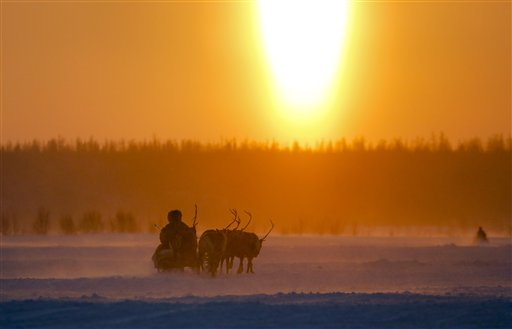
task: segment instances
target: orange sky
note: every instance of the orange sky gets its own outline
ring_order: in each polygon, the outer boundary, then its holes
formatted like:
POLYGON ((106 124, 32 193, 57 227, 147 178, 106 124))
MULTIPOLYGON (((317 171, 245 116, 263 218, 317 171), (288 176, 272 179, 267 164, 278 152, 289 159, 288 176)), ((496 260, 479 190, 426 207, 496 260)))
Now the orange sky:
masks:
POLYGON ((362 136, 372 140, 400 137, 410 139, 442 132, 455 141, 476 136, 486 137, 495 133, 511 134, 511 3, 507 1, 353 1, 350 6, 348 28, 336 86, 336 98, 329 104, 325 118, 298 123, 278 113, 271 76, 264 53, 255 3, 251 1, 174 2, 112 1, 107 2, 37 1, 20 2, 2 1, 2 142, 58 137, 110 139, 184 138, 215 142, 223 138, 290 141, 294 139, 310 142, 321 139, 362 136))

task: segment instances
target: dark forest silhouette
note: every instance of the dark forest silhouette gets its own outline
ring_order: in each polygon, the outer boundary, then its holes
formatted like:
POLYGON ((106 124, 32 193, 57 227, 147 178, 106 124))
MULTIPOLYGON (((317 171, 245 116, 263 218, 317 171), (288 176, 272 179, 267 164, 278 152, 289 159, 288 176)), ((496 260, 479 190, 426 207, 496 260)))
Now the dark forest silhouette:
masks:
POLYGON ((185 222, 195 202, 200 206, 200 230, 223 225, 230 218, 229 208, 249 209, 255 216, 251 229, 264 231, 270 217, 276 222, 276 232, 286 233, 359 234, 362 228, 381 227, 431 227, 473 230, 480 225, 491 231, 511 234, 511 137, 496 136, 485 141, 476 138, 452 145, 443 135, 406 142, 398 139, 371 144, 360 138, 350 142, 344 140, 323 142, 309 147, 295 143, 290 146, 282 146, 277 143, 228 140, 217 143, 203 143, 195 141, 108 141, 101 143, 92 139, 69 142, 59 138, 45 142, 9 143, 2 145, 2 206, 1 229, 3 234, 34 233, 44 234, 54 232, 66 233, 121 232, 153 231, 154 225, 165 223, 165 215, 170 208, 184 209, 185 222))

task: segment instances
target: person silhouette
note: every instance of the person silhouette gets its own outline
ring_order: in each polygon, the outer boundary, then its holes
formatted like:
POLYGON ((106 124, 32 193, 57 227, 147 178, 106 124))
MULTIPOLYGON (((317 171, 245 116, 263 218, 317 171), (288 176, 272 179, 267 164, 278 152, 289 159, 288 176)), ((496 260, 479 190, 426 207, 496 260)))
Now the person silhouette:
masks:
POLYGON ((181 237, 189 228, 186 224, 182 222, 182 214, 180 210, 177 209, 169 211, 167 218, 169 223, 161 229, 160 234, 160 241, 164 248, 168 248, 173 250, 173 252, 178 253, 180 249, 181 245, 181 237))
POLYGON ((480 225, 479 227, 475 237, 475 242, 478 243, 486 243, 488 242, 488 238, 486 233, 480 225))

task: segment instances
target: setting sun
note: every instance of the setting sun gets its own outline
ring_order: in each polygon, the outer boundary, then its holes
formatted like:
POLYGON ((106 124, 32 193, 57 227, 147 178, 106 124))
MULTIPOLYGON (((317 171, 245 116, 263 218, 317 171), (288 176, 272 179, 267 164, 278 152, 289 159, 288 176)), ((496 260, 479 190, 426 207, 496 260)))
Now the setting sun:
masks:
POLYGON ((269 67, 272 71, 279 107, 284 110, 287 117, 292 120, 308 120, 316 118, 325 108, 340 61, 341 54, 347 22, 348 10, 348 1, 319 1, 303 0, 277 1, 261 0, 258 7, 262 37, 269 67))

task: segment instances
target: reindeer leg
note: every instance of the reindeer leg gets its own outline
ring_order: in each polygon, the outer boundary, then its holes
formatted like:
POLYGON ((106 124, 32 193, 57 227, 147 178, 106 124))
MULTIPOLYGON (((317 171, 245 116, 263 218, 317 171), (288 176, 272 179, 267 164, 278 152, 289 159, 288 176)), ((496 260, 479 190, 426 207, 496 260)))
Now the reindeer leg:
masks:
POLYGON ((243 273, 243 261, 244 257, 240 257, 240 262, 237 272, 238 274, 243 273))
POLYGON ((230 257, 226 257, 226 274, 229 274, 229 270, 231 269, 230 262, 231 258, 230 260, 230 257))
POLYGON ((254 273, 253 269, 252 258, 248 258, 247 273, 254 273))
POLYGON ((233 256, 228 259, 229 269, 230 271, 233 267, 234 259, 235 257, 233 256))

